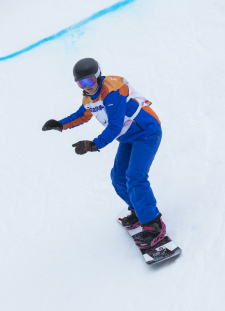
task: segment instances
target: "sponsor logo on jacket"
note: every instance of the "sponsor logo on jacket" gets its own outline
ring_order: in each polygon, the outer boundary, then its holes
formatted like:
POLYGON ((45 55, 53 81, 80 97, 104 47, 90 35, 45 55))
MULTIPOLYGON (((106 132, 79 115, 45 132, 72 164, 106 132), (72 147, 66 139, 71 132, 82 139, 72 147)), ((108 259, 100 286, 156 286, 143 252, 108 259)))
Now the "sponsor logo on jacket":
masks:
POLYGON ((92 107, 94 108, 90 107, 88 108, 92 113, 100 111, 105 108, 104 105, 99 105, 101 106, 92 107))

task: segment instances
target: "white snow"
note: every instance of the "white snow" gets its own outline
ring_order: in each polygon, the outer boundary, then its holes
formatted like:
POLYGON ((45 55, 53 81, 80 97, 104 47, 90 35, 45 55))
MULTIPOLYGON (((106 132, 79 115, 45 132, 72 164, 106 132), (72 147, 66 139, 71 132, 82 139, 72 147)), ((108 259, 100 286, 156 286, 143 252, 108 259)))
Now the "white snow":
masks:
MULTIPOLYGON (((221 310, 225 303, 224 295, 225 273, 225 236, 224 232, 225 210, 224 176, 225 172, 225 86, 225 0, 152 1, 148 0, 137 0, 123 8, 91 22, 74 32, 49 42, 16 57, 0 62, 1 149, 0 230, 0 311, 67 311, 112 310, 203 311, 221 310), (163 140, 151 169, 150 180, 169 235, 184 251, 179 258, 153 266, 147 266, 131 238, 117 222, 116 216, 126 205, 116 194, 111 184, 110 174, 118 144, 116 140, 98 153, 91 153, 81 156, 75 155, 72 144, 80 140, 92 139, 99 135, 104 128, 95 120, 77 128, 60 133, 56 131, 41 132, 42 125, 51 118, 60 119, 76 111, 80 105, 82 96, 72 77, 72 68, 76 61, 85 57, 93 57, 99 61, 104 75, 122 75, 141 93, 154 103, 152 107, 162 120, 163 140)), ((70 26, 115 3, 115 0, 78 1, 72 0, 9 1, 0 2, 0 58, 13 53, 70 26)))

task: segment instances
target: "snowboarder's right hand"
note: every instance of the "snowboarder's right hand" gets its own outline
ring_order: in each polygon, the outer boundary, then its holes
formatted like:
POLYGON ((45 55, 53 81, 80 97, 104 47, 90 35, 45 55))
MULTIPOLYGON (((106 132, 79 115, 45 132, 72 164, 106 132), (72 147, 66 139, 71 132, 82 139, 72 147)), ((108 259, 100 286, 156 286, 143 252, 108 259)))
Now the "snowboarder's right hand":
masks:
POLYGON ((42 130, 44 131, 53 130, 51 129, 57 130, 62 132, 63 128, 63 126, 61 122, 59 121, 57 121, 53 119, 52 119, 48 121, 43 125, 42 130))

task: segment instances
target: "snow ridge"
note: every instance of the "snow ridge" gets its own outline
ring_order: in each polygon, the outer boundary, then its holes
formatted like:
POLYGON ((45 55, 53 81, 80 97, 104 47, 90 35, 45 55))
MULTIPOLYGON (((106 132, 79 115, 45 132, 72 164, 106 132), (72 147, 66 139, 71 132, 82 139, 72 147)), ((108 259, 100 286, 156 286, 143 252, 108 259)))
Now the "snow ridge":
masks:
POLYGON ((86 18, 79 22, 53 35, 43 39, 21 50, 3 57, 0 57, 0 61, 8 60, 9 59, 17 56, 21 54, 29 51, 45 43, 56 39, 60 37, 73 31, 77 31, 78 30, 83 26, 94 20, 95 20, 109 13, 116 11, 133 2, 137 0, 124 0, 126 1, 121 1, 111 6, 100 11, 95 13, 87 18, 86 18))

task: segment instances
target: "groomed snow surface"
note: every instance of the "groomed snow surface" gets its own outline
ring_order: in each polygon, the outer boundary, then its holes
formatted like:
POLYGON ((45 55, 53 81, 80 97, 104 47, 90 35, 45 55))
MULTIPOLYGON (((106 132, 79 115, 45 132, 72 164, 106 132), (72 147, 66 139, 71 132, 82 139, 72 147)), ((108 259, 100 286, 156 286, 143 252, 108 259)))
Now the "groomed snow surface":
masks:
MULTIPOLYGON (((225 259, 224 207, 225 203, 224 181, 225 165, 224 117, 225 113, 225 62, 224 58, 225 40, 225 0, 159 0, 136 0, 81 27, 19 56, 0 62, 1 147, 0 232, 0 311, 72 311, 76 310, 123 311, 149 310, 166 311, 205 311, 220 310, 224 307, 225 259), (93 57, 99 61, 104 75, 117 75, 126 77, 135 88, 153 103, 152 107, 162 120, 163 140, 150 172, 150 180, 169 235, 183 250, 181 257, 153 266, 147 266, 131 238, 117 222, 116 216, 126 205, 116 194, 111 184, 110 174, 118 144, 116 140, 98 153, 91 153, 81 156, 75 155, 72 144, 80 140, 92 140, 102 132, 103 128, 94 118, 87 124, 62 133, 55 131, 41 132, 42 125, 51 118, 60 119, 76 111, 81 103, 82 93, 73 81, 72 70, 74 63, 83 57, 93 57)), ((60 0, 20 1, 1 1, 0 20, 0 58, 13 53, 81 21, 99 11, 116 3, 115 0, 78 1, 74 0, 60 0)))

